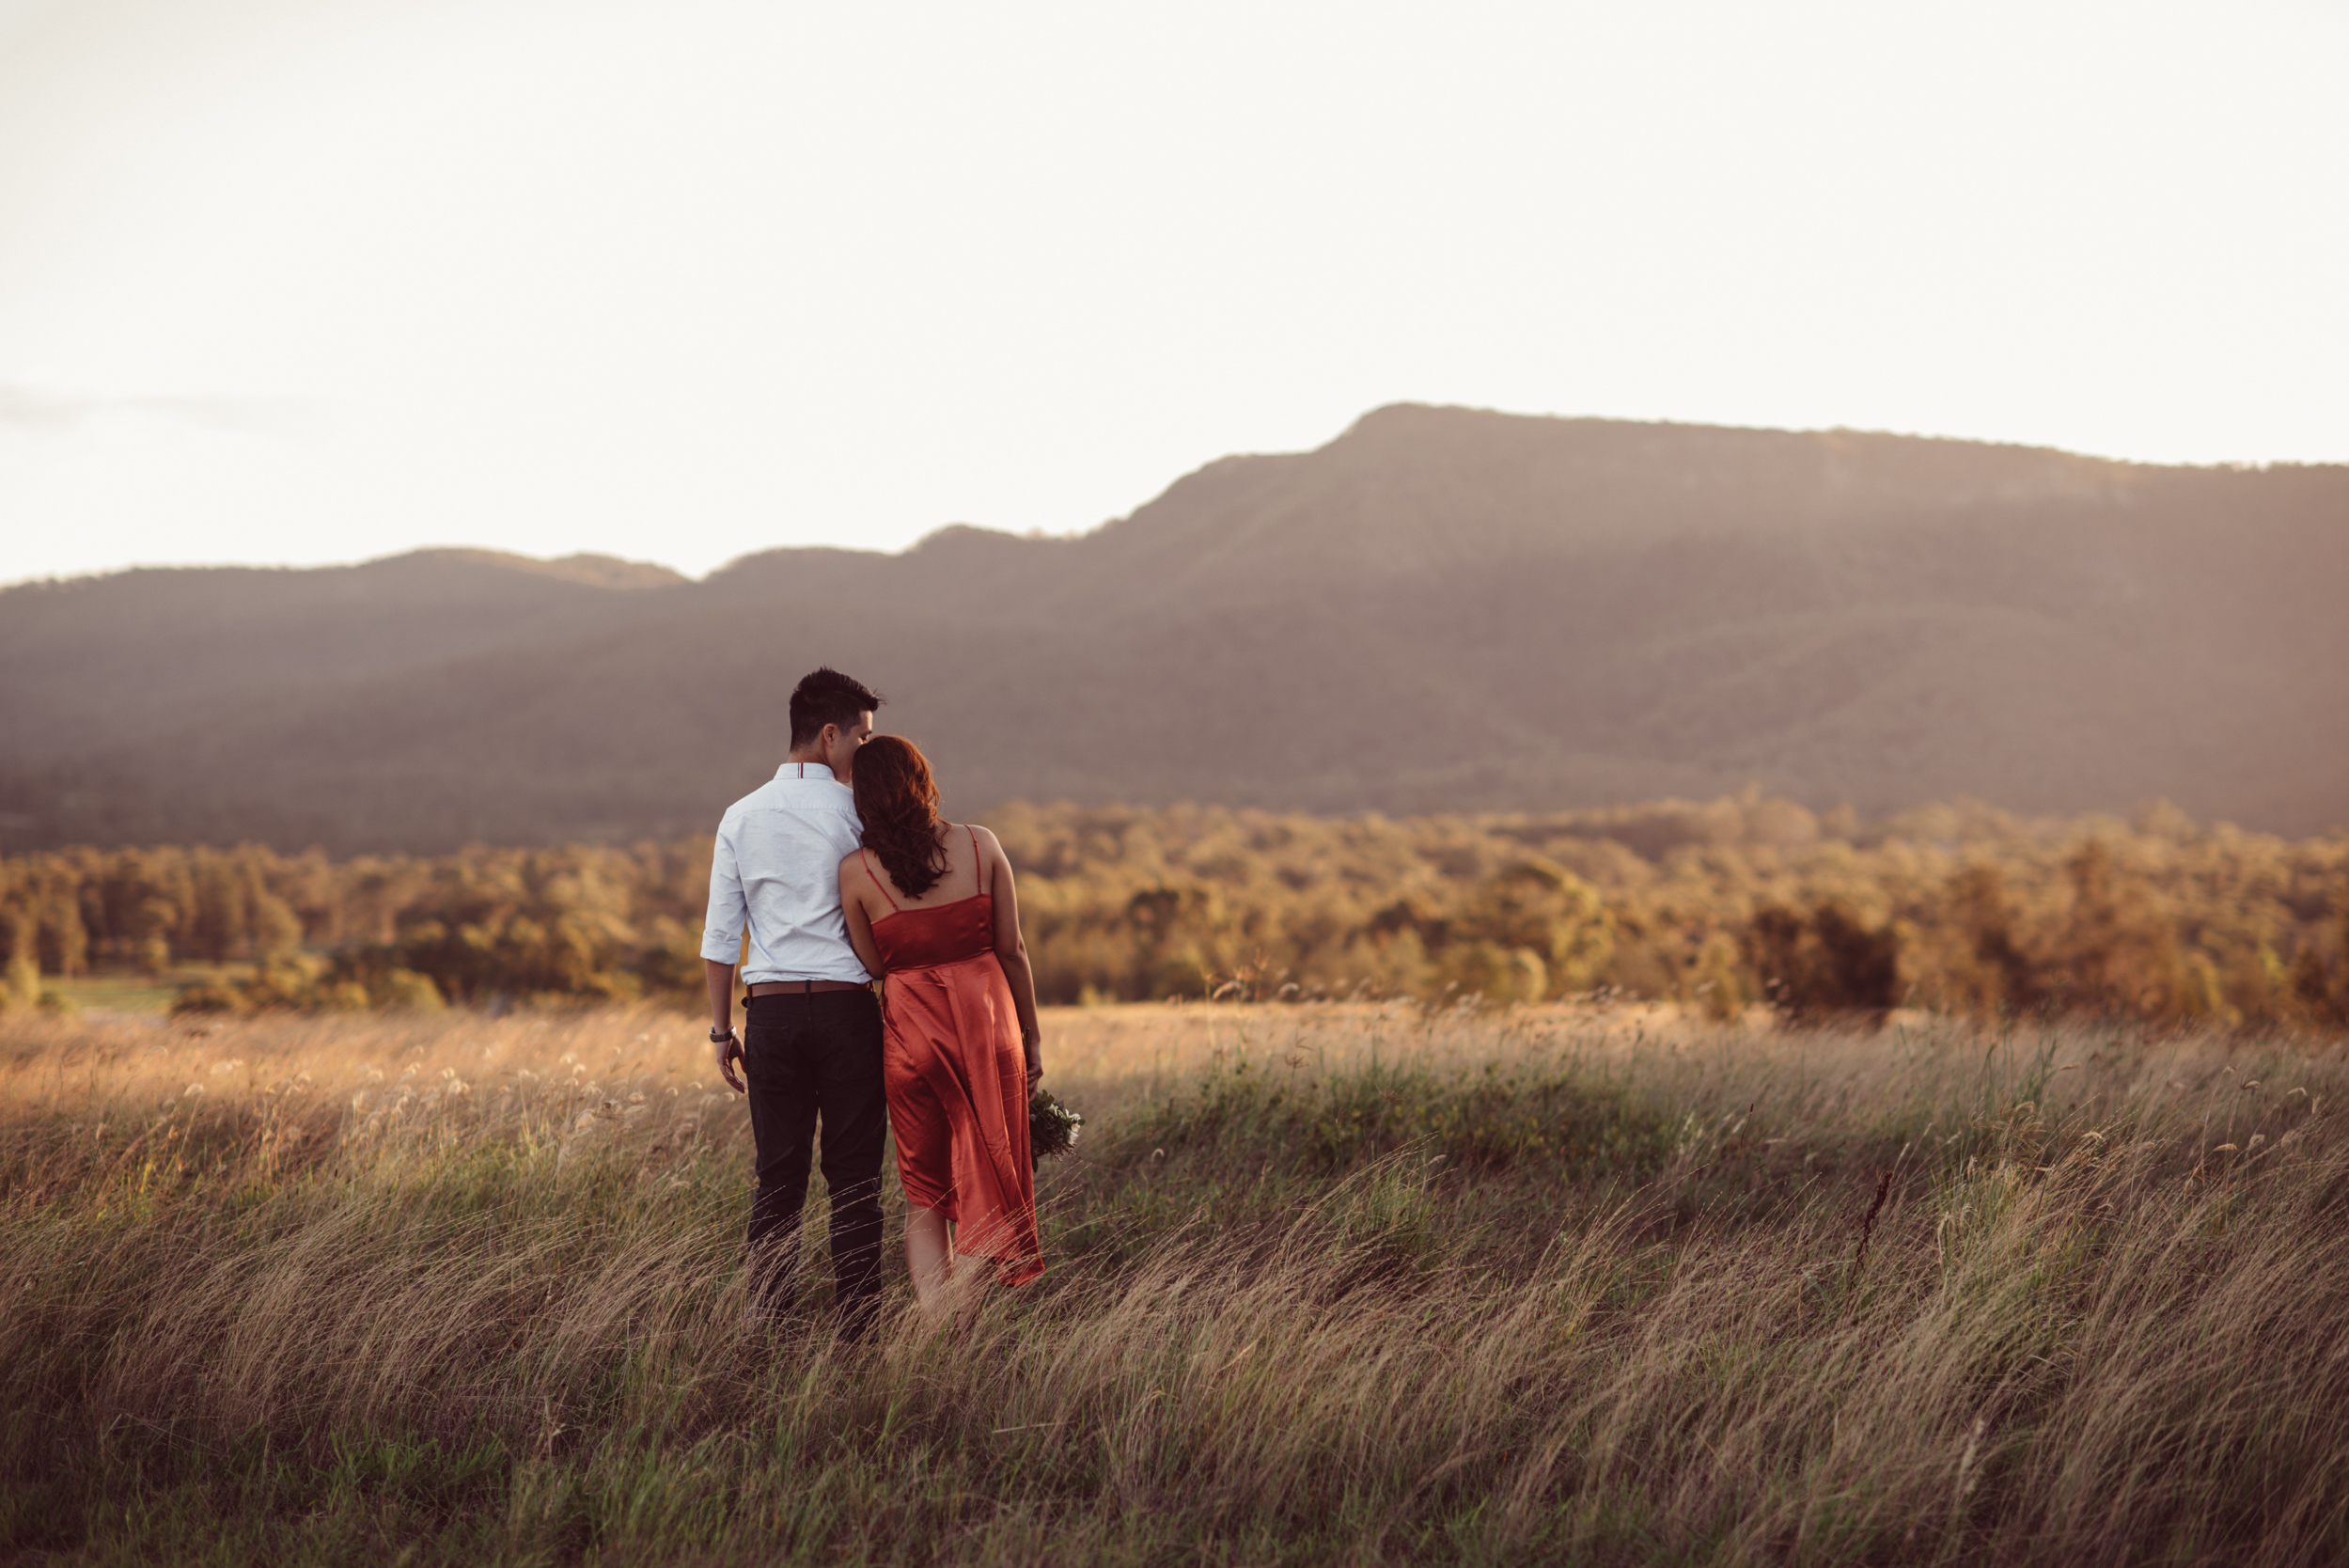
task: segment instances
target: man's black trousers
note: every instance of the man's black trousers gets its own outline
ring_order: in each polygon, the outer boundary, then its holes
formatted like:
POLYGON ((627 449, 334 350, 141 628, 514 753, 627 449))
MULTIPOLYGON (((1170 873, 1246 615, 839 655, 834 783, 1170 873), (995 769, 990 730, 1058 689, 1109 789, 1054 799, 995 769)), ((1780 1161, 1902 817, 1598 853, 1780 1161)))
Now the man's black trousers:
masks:
POLYGON ((757 1154, 757 1190, 747 1234, 753 1301, 779 1318, 795 1292, 801 1218, 808 1189, 812 1148, 821 1121, 822 1167, 830 1195, 830 1241, 835 1275, 835 1304, 844 1334, 860 1338, 878 1314, 882 1284, 880 1178, 886 1131, 880 1008, 870 991, 774 994, 745 1000, 744 1066, 757 1154))

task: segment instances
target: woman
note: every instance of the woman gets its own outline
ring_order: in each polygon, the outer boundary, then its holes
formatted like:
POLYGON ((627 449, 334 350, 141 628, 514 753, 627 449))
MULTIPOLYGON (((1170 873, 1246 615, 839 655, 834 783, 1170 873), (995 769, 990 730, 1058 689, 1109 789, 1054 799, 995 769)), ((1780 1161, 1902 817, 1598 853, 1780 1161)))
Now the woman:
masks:
POLYGON ((936 812, 938 792, 925 757, 907 740, 882 734, 858 750, 853 782, 864 846, 838 866, 841 901, 851 942, 869 972, 885 977, 883 1072, 906 1204, 905 1252, 917 1303, 933 1315, 948 1306, 953 1255, 988 1260, 1004 1284, 1024 1284, 1042 1272, 1033 1193, 1027 1103, 1042 1071, 1032 973, 1020 931, 1011 868, 994 836, 983 827, 942 822, 936 812))

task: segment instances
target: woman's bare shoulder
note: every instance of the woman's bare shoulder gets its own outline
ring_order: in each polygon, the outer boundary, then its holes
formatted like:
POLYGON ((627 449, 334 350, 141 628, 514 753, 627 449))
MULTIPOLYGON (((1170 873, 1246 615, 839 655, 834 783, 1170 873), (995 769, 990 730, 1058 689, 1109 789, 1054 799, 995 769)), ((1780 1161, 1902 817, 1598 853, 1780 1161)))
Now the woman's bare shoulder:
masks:
POLYGON ((980 858, 998 867, 1007 874, 1010 871, 1011 866, 1009 855, 994 834, 985 826, 974 823, 969 825, 978 844, 980 858))

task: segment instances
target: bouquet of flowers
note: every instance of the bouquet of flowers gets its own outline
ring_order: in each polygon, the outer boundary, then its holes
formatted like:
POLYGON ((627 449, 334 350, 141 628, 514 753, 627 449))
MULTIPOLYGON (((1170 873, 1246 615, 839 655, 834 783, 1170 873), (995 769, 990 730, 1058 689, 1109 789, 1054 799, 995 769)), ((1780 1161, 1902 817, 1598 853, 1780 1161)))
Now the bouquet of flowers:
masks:
POLYGON ((1067 1153, 1077 1140, 1084 1121, 1083 1116, 1059 1101, 1048 1091, 1040 1090, 1030 1098, 1030 1137, 1032 1163, 1040 1162, 1044 1156, 1067 1153))

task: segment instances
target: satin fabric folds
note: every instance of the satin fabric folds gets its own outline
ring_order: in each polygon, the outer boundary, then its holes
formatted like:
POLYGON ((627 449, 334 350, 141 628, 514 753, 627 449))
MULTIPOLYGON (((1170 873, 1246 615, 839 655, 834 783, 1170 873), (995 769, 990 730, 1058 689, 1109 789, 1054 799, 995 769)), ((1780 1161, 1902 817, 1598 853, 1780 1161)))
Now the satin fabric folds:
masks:
POLYGON ((1023 1284, 1042 1273, 1032 1179, 1025 1058, 1013 999, 993 948, 991 898, 984 893, 951 904, 896 912, 872 925, 885 971, 884 1070, 900 1182, 909 1204, 937 1209, 956 1224, 955 1252, 991 1260, 1004 1284, 1023 1284))

